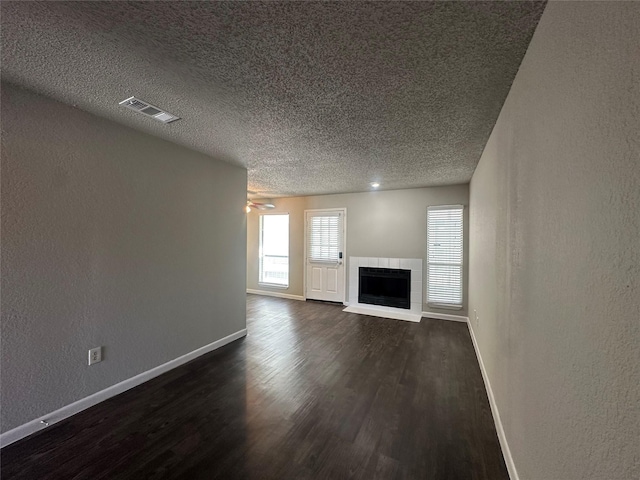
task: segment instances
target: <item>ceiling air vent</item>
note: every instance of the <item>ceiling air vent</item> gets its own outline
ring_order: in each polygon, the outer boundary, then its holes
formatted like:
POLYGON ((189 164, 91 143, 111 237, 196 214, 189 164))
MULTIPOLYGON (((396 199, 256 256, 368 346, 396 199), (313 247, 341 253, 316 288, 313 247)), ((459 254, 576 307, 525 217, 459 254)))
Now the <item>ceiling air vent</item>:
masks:
POLYGON ((166 124, 180 119, 180 118, 148 103, 134 97, 130 97, 120 102, 119 104, 140 113, 166 124))

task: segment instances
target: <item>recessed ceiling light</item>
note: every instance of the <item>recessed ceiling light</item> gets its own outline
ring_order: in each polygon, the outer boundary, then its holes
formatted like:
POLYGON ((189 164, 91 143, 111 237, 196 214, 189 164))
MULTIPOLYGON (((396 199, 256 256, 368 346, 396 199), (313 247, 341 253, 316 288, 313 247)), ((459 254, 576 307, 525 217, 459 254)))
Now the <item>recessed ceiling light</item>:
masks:
POLYGON ((130 97, 118 103, 121 105, 155 119, 165 124, 173 122, 180 119, 180 118, 146 102, 134 97, 130 97))
POLYGON ((372 188, 377 188, 381 185, 377 182, 373 182, 370 184, 372 188))

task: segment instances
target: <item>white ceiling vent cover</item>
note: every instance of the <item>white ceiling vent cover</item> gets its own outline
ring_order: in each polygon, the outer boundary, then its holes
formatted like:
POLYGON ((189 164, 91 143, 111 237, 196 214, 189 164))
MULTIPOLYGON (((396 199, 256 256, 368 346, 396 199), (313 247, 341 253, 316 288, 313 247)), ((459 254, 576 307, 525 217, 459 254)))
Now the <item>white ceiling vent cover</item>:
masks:
POLYGON ((118 103, 119 104, 137 112, 144 114, 144 115, 155 119, 163 123, 170 123, 180 119, 180 118, 146 102, 134 97, 130 97, 118 103))

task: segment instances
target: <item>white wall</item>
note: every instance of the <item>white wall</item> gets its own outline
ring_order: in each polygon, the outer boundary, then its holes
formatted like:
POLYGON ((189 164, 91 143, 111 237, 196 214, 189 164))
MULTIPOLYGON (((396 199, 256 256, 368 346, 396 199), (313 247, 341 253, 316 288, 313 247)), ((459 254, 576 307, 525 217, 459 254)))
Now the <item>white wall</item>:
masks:
POLYGON ((640 276, 640 2, 550 2, 547 6, 470 185, 470 315, 516 468, 521 479, 640 479, 640 292, 638 283, 640 276))
POLYGON ((246 192, 246 170, 121 126, 19 88, 2 83, 2 324, 1 428, 3 432, 133 376, 245 328, 246 248, 246 221, 243 209, 246 192), (104 345, 104 362, 87 367, 88 348, 104 345))
MULTIPOLYGON (((290 213, 290 288, 281 292, 296 295, 303 295, 304 255, 304 209, 345 208, 347 212, 347 245, 346 256, 408 258, 422 258, 426 263, 426 212, 429 205, 469 204, 469 185, 455 185, 455 186, 315 196, 273 199, 276 208, 267 213, 290 213)), ((281 291, 258 285, 259 211, 252 211, 248 216, 248 237, 247 254, 248 258, 247 287, 253 289, 281 291)), ((422 310, 467 316, 467 263, 464 272, 464 304, 462 310, 433 309, 424 303, 422 310)), ((465 259, 468 258, 468 209, 465 207, 465 259)))

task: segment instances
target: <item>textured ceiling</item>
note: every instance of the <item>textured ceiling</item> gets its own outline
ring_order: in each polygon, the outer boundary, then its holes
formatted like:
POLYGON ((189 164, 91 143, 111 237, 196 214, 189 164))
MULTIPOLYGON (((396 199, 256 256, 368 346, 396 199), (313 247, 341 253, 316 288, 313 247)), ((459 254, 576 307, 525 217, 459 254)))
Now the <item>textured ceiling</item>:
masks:
POLYGON ((363 191, 376 179, 387 189, 468 183, 509 90, 545 4, 541 2, 117 2, 1 2, 2 77, 85 110, 247 168, 252 197, 269 197, 363 191), (167 126, 117 105, 132 94, 183 118, 167 126))

